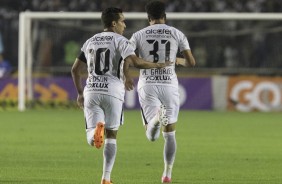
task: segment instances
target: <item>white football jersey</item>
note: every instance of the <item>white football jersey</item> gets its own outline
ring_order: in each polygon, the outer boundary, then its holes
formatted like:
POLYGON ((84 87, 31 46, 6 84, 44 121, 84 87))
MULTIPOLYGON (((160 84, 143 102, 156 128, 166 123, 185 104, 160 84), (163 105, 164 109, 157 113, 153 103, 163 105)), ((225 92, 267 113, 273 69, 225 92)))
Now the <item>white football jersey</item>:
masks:
MULTIPOLYGON (((155 24, 142 29, 133 34, 130 40, 134 48, 138 50, 139 56, 145 60, 154 62, 169 61, 175 62, 178 49, 181 51, 186 50, 190 50, 190 46, 186 37, 182 32, 175 28, 164 24, 155 24)), ((165 85, 174 87, 178 87, 178 80, 175 71, 175 64, 171 65, 161 69, 141 69, 138 84, 138 89, 142 88, 145 85, 165 85)))
POLYGON ((88 76, 84 90, 84 94, 90 93, 94 93, 105 94, 124 100, 125 89, 124 84, 123 64, 124 60, 123 59, 130 55, 135 55, 134 49, 126 38, 116 33, 112 32, 103 32, 95 35, 86 41, 81 49, 84 53, 87 60, 88 76))

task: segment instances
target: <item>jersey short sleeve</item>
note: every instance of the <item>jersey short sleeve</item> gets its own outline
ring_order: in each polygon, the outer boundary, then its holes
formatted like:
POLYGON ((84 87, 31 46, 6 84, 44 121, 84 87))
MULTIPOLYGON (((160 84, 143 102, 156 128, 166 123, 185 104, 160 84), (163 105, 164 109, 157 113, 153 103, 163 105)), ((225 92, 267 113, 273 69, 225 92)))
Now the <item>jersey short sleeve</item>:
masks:
POLYGON ((124 37, 119 37, 121 38, 117 39, 117 44, 118 44, 117 48, 118 48, 121 55, 123 59, 124 59, 130 55, 135 55, 134 49, 135 50, 128 40, 129 39, 127 39, 124 37))
POLYGON ((135 51, 137 47, 137 40, 136 36, 137 38, 137 34, 134 33, 130 39, 130 43, 134 49, 135 51))
POLYGON ((77 58, 82 61, 82 62, 87 63, 87 60, 83 51, 81 51, 81 52, 77 58))
POLYGON ((181 53, 183 50, 190 50, 190 48, 187 37, 181 32, 182 31, 177 30, 178 34, 177 34, 179 37, 179 49, 181 53))

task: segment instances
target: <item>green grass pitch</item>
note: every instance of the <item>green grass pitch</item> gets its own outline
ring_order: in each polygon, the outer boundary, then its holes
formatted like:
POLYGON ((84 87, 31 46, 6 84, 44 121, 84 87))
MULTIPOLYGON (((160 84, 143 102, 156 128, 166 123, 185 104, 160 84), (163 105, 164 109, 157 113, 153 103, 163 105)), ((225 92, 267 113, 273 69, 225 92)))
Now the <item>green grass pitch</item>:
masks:
MULTIPOLYGON (((178 149, 173 174, 173 183, 180 184, 282 184, 282 113, 260 113, 256 112, 250 113, 228 112, 180 111, 177 127, 177 137, 178 149)), ((102 169, 102 149, 98 150, 87 145, 85 136, 83 112, 79 110, 58 110, 39 110, 27 111, 22 113, 14 111, 0 111, 0 183, 38 184, 100 184, 102 169)), ((163 137, 154 142, 147 141, 144 132, 139 111, 125 111, 125 123, 120 129, 118 136, 118 150, 115 165, 112 174, 112 179, 115 184, 159 184, 163 168, 163 137)))

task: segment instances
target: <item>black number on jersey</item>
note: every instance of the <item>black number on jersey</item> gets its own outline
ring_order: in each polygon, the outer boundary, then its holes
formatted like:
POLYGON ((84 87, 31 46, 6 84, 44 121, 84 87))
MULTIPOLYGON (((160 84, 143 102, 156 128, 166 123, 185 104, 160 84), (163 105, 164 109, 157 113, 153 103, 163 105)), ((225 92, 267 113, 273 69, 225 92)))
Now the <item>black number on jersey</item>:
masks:
MULTIPOLYGON (((149 51, 149 54, 153 56, 153 59, 154 63, 158 62, 159 60, 159 56, 157 52, 159 51, 159 42, 156 40, 148 40, 146 41, 150 44, 153 44, 153 50, 149 51)), ((168 61, 169 61, 170 51, 170 42, 167 40, 161 40, 161 44, 164 44, 165 46, 165 60, 168 61)))
POLYGON ((98 75, 104 75, 108 70, 109 72, 109 64, 110 50, 106 48, 99 48, 99 50, 98 48, 96 52, 95 65, 95 73, 98 75), (104 51, 105 52, 104 57, 105 57, 104 60, 105 64, 104 62, 104 69, 101 69, 101 55, 104 51))

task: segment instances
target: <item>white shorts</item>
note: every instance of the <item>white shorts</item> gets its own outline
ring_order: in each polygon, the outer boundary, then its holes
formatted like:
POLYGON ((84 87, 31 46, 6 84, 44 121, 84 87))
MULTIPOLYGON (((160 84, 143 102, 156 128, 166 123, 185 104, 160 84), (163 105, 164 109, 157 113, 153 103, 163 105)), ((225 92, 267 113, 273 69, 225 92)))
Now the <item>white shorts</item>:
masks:
POLYGON ((88 93, 89 94, 84 95, 84 113, 86 124, 86 129, 92 129, 96 127, 96 123, 101 122, 105 122, 105 128, 111 130, 118 130, 119 126, 123 124, 123 101, 114 97, 108 95, 88 93))
POLYGON ((152 86, 145 86, 139 89, 138 92, 139 100, 141 107, 141 111, 143 122, 144 125, 151 121, 156 115, 157 114, 161 104, 165 105, 167 110, 166 113, 168 117, 169 121, 169 124, 176 123, 178 119, 178 117, 180 105, 179 93, 177 88, 166 86, 156 86, 150 85, 152 86))

